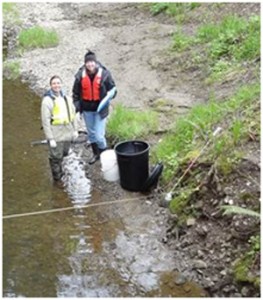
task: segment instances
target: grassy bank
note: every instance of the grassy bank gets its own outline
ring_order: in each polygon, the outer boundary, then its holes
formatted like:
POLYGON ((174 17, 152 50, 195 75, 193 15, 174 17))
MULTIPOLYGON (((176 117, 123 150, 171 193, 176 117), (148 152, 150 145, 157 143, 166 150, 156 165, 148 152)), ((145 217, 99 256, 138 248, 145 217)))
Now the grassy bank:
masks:
POLYGON ((216 159, 220 160, 220 155, 224 155, 226 151, 233 150, 245 140, 249 138, 251 132, 259 137, 260 125, 260 112, 259 108, 260 88, 260 84, 254 84, 242 88, 231 98, 226 101, 222 102, 213 99, 207 104, 196 105, 189 114, 178 119, 175 124, 172 132, 165 136, 155 149, 158 159, 165 162, 164 181, 166 183, 172 180, 181 164, 189 163, 193 159, 200 154, 201 149, 208 140, 212 141, 211 145, 205 156, 208 157, 208 153, 212 160, 216 159), (213 140, 212 133, 217 126, 223 127, 223 133, 217 139, 213 140))
POLYGON ((23 49, 42 48, 46 48, 58 46, 59 40, 58 34, 54 30, 50 30, 43 28, 39 26, 35 26, 28 29, 24 29, 20 32, 19 37, 19 44, 23 49))
POLYGON ((145 138, 150 134, 157 130, 158 125, 158 121, 157 114, 151 111, 140 111, 127 108, 120 104, 117 104, 114 110, 109 119, 107 126, 107 134, 110 139, 114 141, 134 139, 145 138))
MULTIPOLYGON (((199 89, 209 89, 211 97, 207 103, 195 105, 187 114, 175 120, 172 130, 162 137, 161 141, 153 150, 158 160, 165 164, 161 185, 164 191, 172 191, 172 199, 169 206, 176 220, 172 226, 191 232, 197 239, 194 243, 198 244, 198 229, 194 227, 190 229, 189 220, 200 227, 204 219, 215 231, 218 225, 221 229, 217 233, 218 245, 226 243, 226 236, 229 231, 228 239, 240 247, 238 251, 232 247, 232 263, 229 267, 233 282, 249 285, 253 296, 253 286, 258 292, 260 285, 259 269, 260 249, 259 222, 256 217, 240 215, 238 209, 230 216, 223 215, 222 208, 233 204, 244 210, 254 211, 257 216, 260 210, 258 177, 260 172, 258 164, 247 158, 252 152, 256 157, 260 147, 260 15, 251 14, 248 6, 235 12, 235 7, 222 4, 209 3, 196 6, 192 3, 154 3, 149 7, 153 15, 166 15, 175 20, 176 30, 171 40, 171 46, 169 50, 170 62, 177 61, 171 67, 190 81, 194 71, 197 75, 191 83, 199 82, 199 89), (186 25, 192 17, 196 27, 191 31, 186 25), (218 136, 214 137, 213 132, 218 126, 223 129, 218 136), (215 12, 206 10, 213 7, 215 12), (238 225, 240 232, 234 230, 238 225), (215 93, 222 89, 223 93, 215 93), (191 169, 185 173, 190 165, 191 169)), ((201 245, 206 233, 202 233, 201 245)), ((216 251, 216 244, 210 251, 216 251)), ((214 257, 209 263, 213 264, 214 257)), ((218 263, 217 268, 222 267, 218 263)))

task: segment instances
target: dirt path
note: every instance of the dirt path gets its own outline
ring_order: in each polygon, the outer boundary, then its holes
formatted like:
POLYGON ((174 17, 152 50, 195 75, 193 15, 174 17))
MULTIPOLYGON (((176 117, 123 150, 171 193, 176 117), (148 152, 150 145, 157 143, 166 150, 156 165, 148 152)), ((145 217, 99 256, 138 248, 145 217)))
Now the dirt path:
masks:
POLYGON ((140 10, 133 4, 117 4, 107 3, 77 4, 35 3, 32 8, 27 4, 19 4, 21 16, 29 25, 33 23, 53 28, 57 31, 60 37, 60 44, 54 48, 33 50, 25 53, 21 60, 22 75, 25 80, 29 81, 33 89, 41 94, 48 86, 48 80, 54 73, 62 75, 67 91, 71 93, 74 75, 83 62, 83 57, 87 48, 94 50, 97 54, 99 60, 110 69, 116 82, 118 93, 117 101, 131 107, 144 107, 154 100, 161 98, 168 99, 177 105, 191 106, 195 98, 187 91, 187 87, 182 85, 178 86, 176 71, 170 71, 165 74, 159 74, 152 66, 159 62, 159 56, 164 55, 171 42, 171 34, 176 26, 158 22, 144 12, 140 10), (174 81, 169 80, 169 86, 165 76, 174 77, 174 81))

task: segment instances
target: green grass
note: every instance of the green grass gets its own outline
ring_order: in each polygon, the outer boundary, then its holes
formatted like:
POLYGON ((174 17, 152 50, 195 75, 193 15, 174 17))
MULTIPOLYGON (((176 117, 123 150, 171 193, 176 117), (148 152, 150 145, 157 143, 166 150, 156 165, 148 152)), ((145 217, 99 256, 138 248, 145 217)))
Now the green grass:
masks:
POLYGON ((22 30, 19 35, 19 42, 20 46, 24 49, 41 48, 47 48, 56 46, 59 42, 59 38, 57 33, 53 30, 48 30, 39 26, 34 26, 36 27, 30 27, 32 28, 22 30))
POLYGON ((208 54, 213 60, 219 59, 222 57, 239 61, 242 60, 248 60, 256 58, 260 55, 260 20, 259 16, 253 16, 247 21, 246 19, 231 15, 224 18, 220 24, 209 24, 201 26, 198 30, 197 37, 200 43, 208 43, 208 54))
POLYGON ((193 39, 190 37, 186 35, 181 31, 178 31, 174 33, 173 38, 173 44, 172 46, 173 50, 180 51, 180 52, 185 50, 190 47, 193 43, 193 39))
POLYGON ((251 274, 250 269, 253 268, 254 262, 256 258, 256 257, 260 255, 260 235, 254 235, 256 236, 251 236, 249 240, 250 246, 249 250, 240 258, 235 261, 233 268, 233 273, 234 277, 237 282, 246 283, 250 283, 254 284, 254 286, 259 288, 260 286, 260 276, 258 276, 251 274))
POLYGON ((205 84, 212 84, 226 80, 230 80, 246 69, 242 66, 244 61, 252 61, 260 57, 260 17, 255 15, 251 16, 249 20, 233 15, 225 17, 219 24, 206 24, 201 26, 197 29, 197 33, 193 36, 185 34, 181 30, 177 30, 172 37, 172 44, 171 51, 177 53, 187 50, 187 61, 183 60, 182 67, 193 66, 197 67, 205 72, 210 71, 207 77, 204 81, 205 84), (196 52, 197 48, 199 52, 198 56, 196 52))
POLYGON ((17 79, 20 75, 20 63, 17 61, 5 61, 3 65, 3 73, 6 78, 14 80, 17 79))
MULTIPOLYGON (((158 160, 164 161, 165 167, 163 177, 165 182, 169 182, 173 177, 181 163, 192 159, 197 156, 208 138, 212 139, 212 133, 217 124, 221 124, 226 127, 223 133, 217 138, 210 148, 211 159, 220 156, 224 157, 227 150, 231 159, 228 163, 234 165, 239 157, 239 154, 235 152, 235 148, 242 139, 247 138, 249 127, 244 125, 255 120, 252 114, 250 117, 243 112, 248 112, 252 104, 258 101, 260 94, 260 84, 254 84, 242 87, 235 95, 228 100, 223 102, 217 102, 214 100, 207 104, 199 104, 192 108, 188 115, 178 119, 172 132, 164 137, 162 141, 158 144, 154 150, 158 160), (244 113, 245 120, 238 120, 235 113, 241 111, 244 113), (233 152, 233 158, 231 155, 233 152)), ((255 124, 261 123, 258 117, 255 124)), ((209 153, 204 155, 208 158, 209 153)), ((223 159, 224 164, 227 161, 223 159)))
POLYGON ((200 44, 206 44, 207 54, 210 60, 210 64, 215 68, 225 69, 234 62, 238 62, 246 60, 252 60, 260 56, 260 16, 253 16, 248 20, 232 15, 224 18, 220 24, 207 24, 200 27, 197 32, 196 36, 189 36, 185 35, 180 31, 176 32, 173 37, 173 50, 184 50, 192 45, 194 46, 200 44))
POLYGON ((219 59, 221 60, 216 61, 214 65, 210 68, 210 75, 204 80, 205 84, 210 85, 217 82, 217 83, 221 83, 225 81, 230 81, 234 79, 239 74, 245 73, 247 71, 243 68, 242 67, 242 63, 237 63, 229 61, 222 59, 223 60, 219 59))
POLYGON ((176 3, 164 2, 160 2, 158 3, 152 3, 150 6, 150 11, 151 11, 153 15, 158 15, 156 14, 164 13, 171 16, 177 16, 182 14, 186 12, 187 11, 194 9, 200 6, 202 4, 194 2, 190 3, 176 3))
POLYGON ((246 208, 238 207, 240 206, 228 205, 225 205, 221 206, 221 210, 222 208, 224 211, 223 215, 233 214, 249 216, 256 217, 260 219, 261 216, 260 213, 246 208))
POLYGON ((189 11, 193 10, 201 5, 201 3, 194 3, 196 2, 188 3, 179 3, 173 2, 175 3, 165 2, 160 2, 158 3, 152 3, 149 5, 151 13, 154 15, 157 15, 163 13, 171 17, 174 17, 176 23, 181 24, 186 22, 190 20, 189 15, 189 11))
POLYGON ((17 25, 21 24, 21 21, 19 17, 19 12, 17 7, 15 3, 8 2, 4 2, 3 4, 2 2, 2 10, 4 23, 8 24, 12 24, 17 25))
POLYGON ((15 3, 5 2, 2 3, 3 14, 11 13, 18 14, 18 11, 16 6, 15 3))
POLYGON ((115 140, 128 139, 142 138, 146 137, 151 133, 157 130, 158 125, 158 121, 157 114, 151 111, 137 111, 127 108, 120 104, 115 106, 114 110, 109 119, 107 126, 107 133, 109 137, 115 139, 115 140))

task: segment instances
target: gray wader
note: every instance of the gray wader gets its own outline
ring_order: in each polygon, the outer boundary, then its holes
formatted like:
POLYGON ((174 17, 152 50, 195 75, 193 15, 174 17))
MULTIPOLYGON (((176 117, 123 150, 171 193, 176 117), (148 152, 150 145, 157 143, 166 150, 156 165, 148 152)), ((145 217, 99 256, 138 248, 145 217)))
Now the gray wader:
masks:
POLYGON ((55 148, 53 148, 49 146, 49 161, 52 173, 53 178, 55 181, 59 181, 61 178, 63 174, 62 169, 62 162, 64 157, 67 156, 70 148, 70 142, 57 142, 57 147, 55 148))

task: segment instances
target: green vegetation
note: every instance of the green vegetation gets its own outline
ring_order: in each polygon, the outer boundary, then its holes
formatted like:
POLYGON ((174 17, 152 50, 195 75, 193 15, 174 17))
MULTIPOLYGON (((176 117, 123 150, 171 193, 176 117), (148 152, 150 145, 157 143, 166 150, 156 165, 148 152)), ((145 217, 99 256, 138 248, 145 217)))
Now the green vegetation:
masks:
POLYGON ((233 206, 228 205, 220 207, 225 210, 224 211, 223 215, 234 214, 239 214, 243 215, 252 216, 259 218, 260 218, 260 213, 254 211, 249 209, 244 208, 237 206, 233 206))
POLYGON ((17 79, 20 75, 20 63, 17 61, 5 61, 3 65, 3 72, 6 78, 13 79, 13 80, 17 79))
POLYGON ((4 15, 10 13, 11 13, 18 16, 18 11, 16 6, 15 3, 5 2, 7 3, 3 2, 2 5, 3 13, 4 15))
POLYGON ((256 287, 260 288, 260 276, 253 275, 251 271, 252 266, 253 267, 255 260, 259 258, 260 252, 260 235, 255 235, 257 236, 252 236, 249 241, 250 245, 250 249, 240 258, 235 262, 233 270, 234 270, 234 277, 237 282, 246 282, 253 283, 256 287))
POLYGON ((15 3, 8 2, 4 2, 3 4, 2 2, 2 11, 3 15, 4 23, 18 25, 22 22, 21 21, 19 18, 19 12, 15 3))
MULTIPOLYGON (((189 114, 178 119, 172 132, 166 136, 162 140, 155 149, 158 159, 164 161, 166 165, 163 176, 166 183, 172 179, 180 164, 189 161, 199 154, 207 139, 208 138, 212 140, 212 130, 220 123, 224 124, 224 132, 213 142, 208 151, 213 161, 217 158, 220 163, 220 155, 224 163, 227 163, 224 154, 227 150, 231 159, 231 153, 235 154, 237 144, 249 135, 249 127, 244 125, 252 122, 258 122, 253 125, 260 129, 260 118, 256 119, 250 108, 254 104, 259 103, 260 91, 260 84, 255 84, 243 87, 232 97, 228 100, 223 102, 211 101, 207 104, 200 104, 193 107, 189 114), (235 116, 237 112, 242 112, 244 121, 241 117, 238 121, 235 116)), ((236 154, 234 158, 238 157, 236 154)))
POLYGON ((173 47, 172 45, 173 50, 177 50, 177 51, 181 52, 189 48, 193 43, 193 42, 192 38, 184 34, 183 34, 181 30, 180 30, 175 33, 174 32, 173 39, 173 47))
MULTIPOLYGON (((164 163, 164 169, 161 180, 162 188, 167 191, 172 191, 173 196, 169 206, 171 212, 176 214, 175 226, 186 226, 189 218, 198 218, 211 209, 215 215, 224 195, 225 187, 233 188, 239 194, 237 183, 242 191, 235 202, 241 205, 242 200, 251 207, 245 209, 241 207, 228 205, 222 207, 224 214, 238 214, 256 218, 260 218, 258 206, 258 189, 247 188, 245 179, 249 178, 253 183, 258 184, 252 174, 258 174, 257 168, 241 177, 250 164, 246 159, 248 151, 253 153, 260 140, 260 16, 240 17, 235 12, 230 15, 224 16, 227 7, 224 3, 199 4, 203 7, 196 12, 191 12, 190 3, 153 3, 150 10, 154 15, 165 14, 174 17, 176 22, 181 24, 172 37, 172 45, 169 50, 168 60, 179 75, 185 80, 189 79, 195 86, 195 80, 200 81, 196 86, 210 91, 210 101, 195 106, 184 116, 174 119, 174 125, 169 133, 164 136, 154 149, 153 158, 164 163), (193 17, 193 24, 200 23, 196 28, 181 25, 193 17), (222 129, 221 133, 215 137, 211 134, 219 125, 222 129), (206 144, 205 152, 201 152, 206 144)), ((258 290, 260 286, 259 268, 260 262, 260 234, 250 237, 248 252, 239 252, 239 258, 235 261, 232 273, 236 281, 242 283, 252 283, 258 290)), ((235 9, 230 6, 229 14, 235 9)), ((258 230, 258 223, 253 230, 258 230)))
MULTIPOLYGON (((233 78, 237 73, 242 72, 242 62, 257 59, 260 57, 260 17, 253 15, 249 20, 231 15, 226 17, 218 24, 206 24, 199 27, 195 36, 190 36, 184 33, 180 30, 175 32, 173 38, 172 51, 181 52, 187 49, 191 50, 196 47, 200 47, 200 53, 203 52, 207 63, 210 67, 210 74, 206 81, 207 84, 213 83, 217 81, 225 80, 233 78)), ((189 58, 193 64, 201 66, 204 65, 204 61, 198 61, 195 55, 191 54, 189 58)))
POLYGON ((223 19, 221 23, 217 25, 211 24, 205 25, 199 28, 197 35, 197 41, 199 42, 208 44, 208 55, 213 59, 218 59, 223 57, 236 60, 238 61, 243 60, 247 60, 255 58, 260 55, 260 20, 259 16, 255 16, 251 17, 248 21, 242 18, 234 16, 228 16, 223 19))
POLYGON ((155 3, 151 4, 150 9, 154 16, 163 12, 171 16, 177 16, 183 14, 184 14, 189 10, 195 9, 195 8, 200 6, 202 4, 193 2, 191 3, 180 3, 162 2, 158 2, 160 3, 155 3))
POLYGON ((229 81, 235 78, 236 75, 244 73, 245 71, 239 63, 232 63, 226 60, 222 59, 223 60, 218 60, 212 67, 211 65, 210 72, 211 70, 210 76, 205 79, 205 83, 209 85, 215 83, 220 83, 224 81, 229 81))
POLYGON ((48 30, 43 28, 39 26, 34 26, 36 27, 30 27, 32 28, 22 30, 19 35, 19 42, 20 46, 24 49, 37 48, 44 48, 53 47, 59 44, 59 39, 57 33, 53 30, 48 30))
POLYGON ((200 6, 202 4, 200 3, 194 3, 196 2, 188 3, 179 3, 173 2, 175 3, 167 2, 161 2, 157 3, 152 3, 147 5, 150 7, 150 10, 153 15, 157 15, 161 13, 164 13, 171 17, 174 17, 176 22, 180 24, 189 20, 188 16, 190 11, 200 6))
MULTIPOLYGON (((163 2, 161 3, 153 3, 148 6, 153 15, 161 14, 165 14, 171 17, 175 17, 176 22, 182 24, 194 17, 196 21, 200 23, 194 35, 184 32, 183 27, 176 30, 172 39, 171 54, 176 56, 179 62, 181 58, 180 68, 187 70, 189 68, 199 68, 202 73, 207 74, 203 84, 210 85, 231 81, 245 73, 249 66, 244 67, 244 61, 253 63, 254 60, 259 60, 260 54, 260 16, 253 15, 248 19, 232 14, 226 16, 220 21, 214 21, 213 17, 213 13, 209 13, 210 18, 203 11, 203 17, 199 18, 190 12, 198 7, 207 5, 200 3, 175 3, 163 2)), ((218 10, 225 4, 219 3, 212 3, 206 8, 218 10)), ((260 73, 257 69, 256 76, 260 73)))
POLYGON ((179 195, 174 196, 170 203, 170 206, 169 206, 172 213, 176 213, 178 215, 182 216, 183 214, 187 214, 188 211, 192 209, 189 207, 188 206, 190 200, 193 194, 196 190, 195 188, 192 188, 188 186, 189 187, 180 189, 180 193, 177 194, 179 195))
POLYGON ((125 108, 123 105, 119 104, 115 106, 114 110, 109 119, 107 127, 107 133, 110 138, 121 140, 119 139, 130 139, 141 138, 145 137, 149 134, 157 130, 158 124, 157 114, 151 111, 136 111, 131 109, 125 108))

